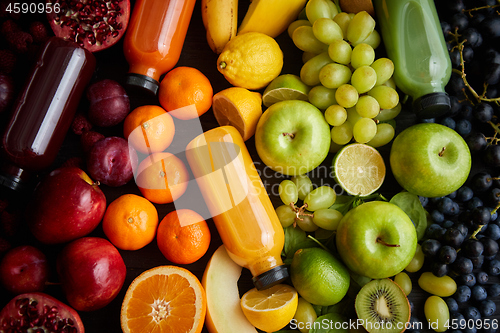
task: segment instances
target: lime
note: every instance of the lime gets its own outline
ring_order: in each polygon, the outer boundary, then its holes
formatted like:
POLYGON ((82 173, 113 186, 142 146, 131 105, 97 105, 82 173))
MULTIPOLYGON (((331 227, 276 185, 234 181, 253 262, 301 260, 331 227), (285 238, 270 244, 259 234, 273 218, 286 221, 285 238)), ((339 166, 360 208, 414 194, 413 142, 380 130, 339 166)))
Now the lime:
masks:
POLYGON ((291 74, 283 74, 274 79, 266 88, 263 94, 263 102, 264 106, 268 107, 277 102, 284 100, 301 100, 308 101, 308 95, 310 87, 303 82, 302 81, 299 76, 291 74))
POLYGON ((380 188, 385 178, 386 168, 382 157, 378 150, 365 144, 358 143, 354 143, 345 146, 336 154, 333 160, 334 177, 341 187, 349 194, 363 197, 371 194, 380 188))
POLYGON ((299 249, 294 255, 290 268, 290 274, 293 285, 297 291, 304 299, 313 304, 325 306, 334 305, 343 299, 348 290, 350 282, 350 276, 348 271, 344 264, 327 251, 321 248, 306 248, 304 249, 299 249))

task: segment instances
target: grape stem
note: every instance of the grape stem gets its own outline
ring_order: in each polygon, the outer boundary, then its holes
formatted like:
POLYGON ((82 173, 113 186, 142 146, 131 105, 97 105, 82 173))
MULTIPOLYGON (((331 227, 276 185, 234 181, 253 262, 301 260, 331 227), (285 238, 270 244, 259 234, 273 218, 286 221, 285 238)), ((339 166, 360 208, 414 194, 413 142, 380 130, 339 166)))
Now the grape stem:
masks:
MULTIPOLYGON (((460 34, 458 34, 458 28, 455 28, 455 32, 449 32, 449 34, 453 36, 455 41, 458 45, 453 46, 452 50, 454 49, 458 49, 460 57, 460 70, 455 68, 454 67, 453 72, 458 73, 462 78, 464 84, 472 95, 473 95, 477 102, 493 102, 500 106, 500 98, 486 98, 486 93, 488 85, 487 83, 483 83, 483 92, 480 96, 475 90, 469 83, 466 78, 465 67, 465 61, 463 55, 464 44, 468 40, 466 39, 461 40, 463 41, 459 41, 460 34)), ((464 90, 464 94, 467 100, 468 100, 474 105, 473 101, 470 100, 464 90)))
POLYGON ((376 240, 376 242, 385 245, 383 246, 392 247, 400 247, 400 245, 398 244, 390 244, 386 242, 379 237, 376 240))

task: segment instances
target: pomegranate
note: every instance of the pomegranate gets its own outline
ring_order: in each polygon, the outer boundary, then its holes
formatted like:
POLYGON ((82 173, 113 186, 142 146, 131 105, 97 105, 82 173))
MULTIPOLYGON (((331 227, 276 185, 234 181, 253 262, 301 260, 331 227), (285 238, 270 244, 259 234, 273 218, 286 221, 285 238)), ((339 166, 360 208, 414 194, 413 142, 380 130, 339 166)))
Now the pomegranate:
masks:
POLYGON ((78 314, 75 310, 51 296, 38 292, 34 293, 27 293, 16 296, 4 307, 0 313, 0 331, 5 332, 59 332, 84 333, 84 326, 78 314))
POLYGON ((128 25, 130 14, 130 0, 46 0, 53 5, 59 4, 61 9, 58 13, 52 12, 47 14, 48 21, 55 35, 64 39, 70 40, 75 42, 91 52, 95 52, 103 50, 117 43, 124 34, 128 25))

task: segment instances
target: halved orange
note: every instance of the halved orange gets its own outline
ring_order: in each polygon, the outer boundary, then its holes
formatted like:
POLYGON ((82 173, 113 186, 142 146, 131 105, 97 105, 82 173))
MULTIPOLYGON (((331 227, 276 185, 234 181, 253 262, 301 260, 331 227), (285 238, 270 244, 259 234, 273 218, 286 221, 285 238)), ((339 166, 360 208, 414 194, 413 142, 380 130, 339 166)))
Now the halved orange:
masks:
POLYGON ((134 279, 127 290, 122 304, 120 317, 123 333, 137 333, 141 332, 156 333, 200 333, 203 328, 206 311, 206 295, 203 287, 197 277, 187 269, 171 265, 164 265, 147 270, 134 279))

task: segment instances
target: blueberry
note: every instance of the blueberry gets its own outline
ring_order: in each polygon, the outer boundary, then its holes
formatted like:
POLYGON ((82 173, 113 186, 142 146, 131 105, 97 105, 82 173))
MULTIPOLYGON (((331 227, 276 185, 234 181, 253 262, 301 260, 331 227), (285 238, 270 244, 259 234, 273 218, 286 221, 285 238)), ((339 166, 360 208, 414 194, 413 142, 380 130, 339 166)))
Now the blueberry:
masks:
POLYGON ((496 283, 492 283, 494 284, 489 285, 488 290, 488 294, 489 296, 494 298, 495 297, 500 296, 500 284, 496 283))
POLYGON ((477 283, 482 284, 484 284, 483 285, 487 283, 489 279, 489 274, 483 271, 480 271, 476 273, 476 277, 477 283))
POLYGON ((467 232, 464 233, 464 232, 457 227, 456 226, 445 230, 445 232, 443 238, 445 243, 455 248, 460 248, 460 247, 464 241, 467 234, 467 232))
POLYGON ((437 240, 442 239, 447 230, 445 229, 440 225, 436 223, 433 223, 427 227, 425 234, 428 238, 437 239, 437 240))
POLYGON ((451 215, 451 213, 453 205, 453 201, 451 198, 447 197, 443 197, 438 201, 436 206, 438 210, 442 213, 446 215, 451 215))
POLYGON ((472 210, 476 209, 474 208, 480 207, 484 205, 482 200, 479 197, 475 196, 472 198, 467 203, 467 209, 472 210))
POLYGON ((442 227, 446 229, 451 228, 454 224, 454 222, 450 220, 446 220, 442 223, 442 227))
POLYGON ((423 207, 426 207, 429 201, 429 198, 421 196, 419 196, 419 198, 420 202, 423 207))
POLYGON ((443 222, 445 218, 443 213, 436 209, 435 209, 430 212, 430 213, 432 221, 434 221, 434 223, 441 223, 443 222))
POLYGON ((464 185, 457 190, 457 195, 456 200, 463 202, 466 202, 470 200, 474 195, 474 194, 473 190, 469 187, 464 185))
POLYGON ((455 130, 456 126, 456 124, 455 120, 451 117, 443 117, 440 122, 441 124, 454 130, 455 130))
POLYGON ((472 125, 470 121, 466 119, 460 119, 456 121, 455 131, 463 137, 464 137, 470 134, 472 130, 472 125))
POLYGON ((472 210, 472 214, 473 222, 477 224, 478 225, 484 225, 489 223, 491 219, 491 212, 489 208, 482 206, 476 208, 472 210))
POLYGON ((422 242, 421 246, 422 252, 423 252, 425 256, 432 257, 436 255, 441 246, 441 244, 438 240, 432 239, 427 239, 422 242))
POLYGON ((468 306, 468 307, 464 309, 463 314, 466 320, 470 320, 471 319, 475 321, 476 320, 481 319, 481 314, 478 308, 477 308, 473 306, 468 306))
POLYGON ((483 286, 476 284, 471 289, 471 298, 476 301, 481 301, 486 299, 487 297, 487 292, 485 288, 483 286))
POLYGON ((466 303, 471 297, 471 288, 465 285, 459 285, 453 296, 458 303, 466 303))
POLYGON ((434 275, 438 277, 442 277, 448 274, 449 270, 449 265, 444 263, 437 262, 433 262, 431 265, 431 271, 434 275))
POLYGON ((491 316, 495 313, 496 309, 496 305, 494 301, 490 300, 483 300, 480 304, 480 311, 482 316, 486 317, 491 316))
POLYGON ((500 261, 497 259, 492 259, 494 260, 490 260, 487 268, 488 268, 487 272, 491 275, 493 276, 497 276, 500 275, 500 261))
POLYGON ((476 278, 474 274, 470 273, 469 274, 465 274, 458 277, 458 282, 463 285, 465 285, 469 287, 473 287, 476 283, 476 278))
POLYGON ((459 311, 459 307, 458 303, 455 299, 451 297, 447 297, 445 300, 448 306, 449 311, 450 313, 457 312, 459 311))

